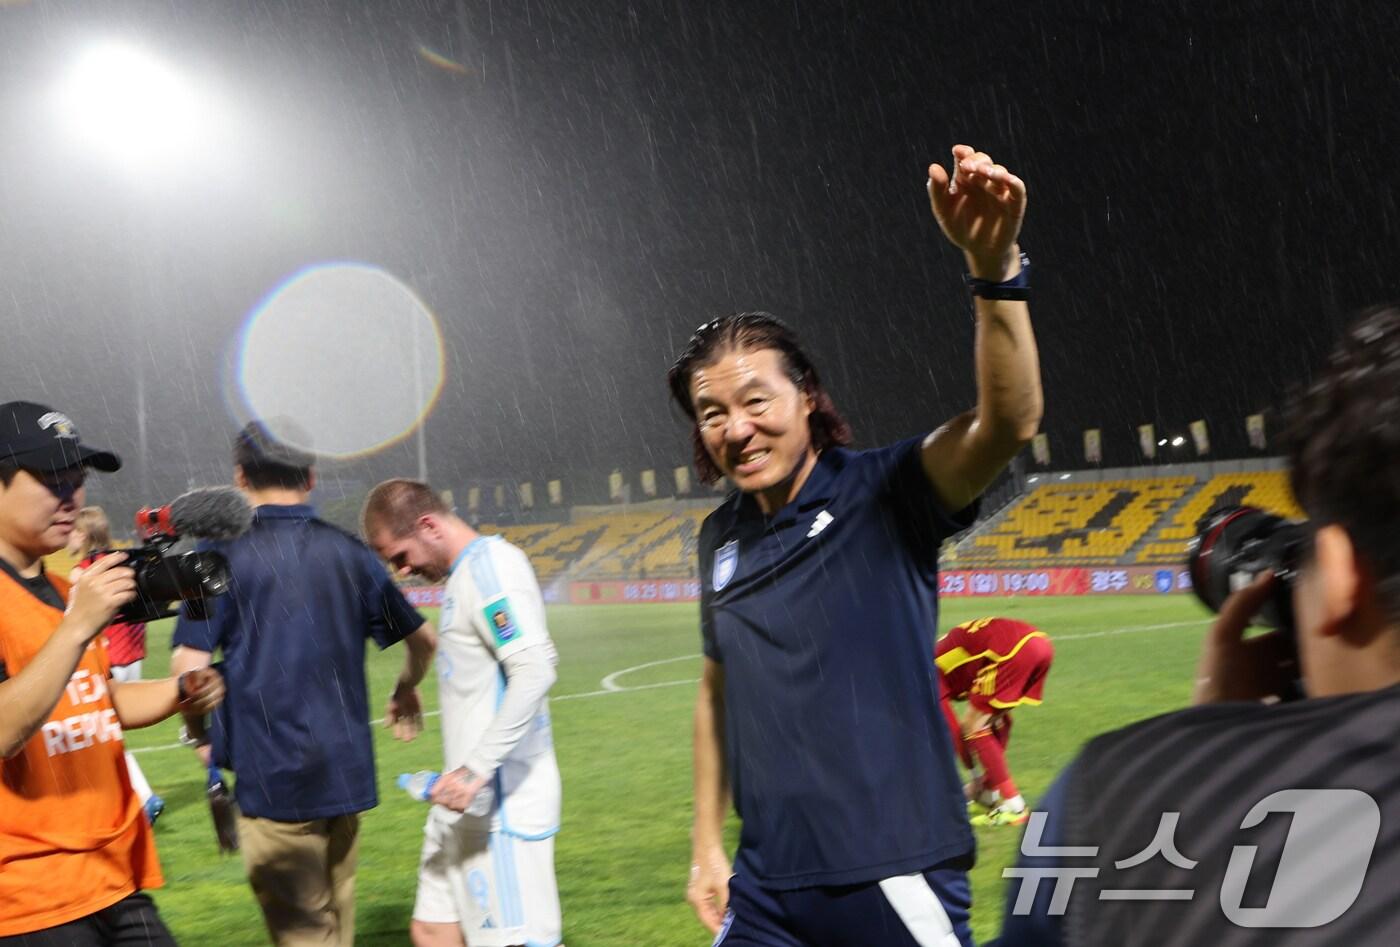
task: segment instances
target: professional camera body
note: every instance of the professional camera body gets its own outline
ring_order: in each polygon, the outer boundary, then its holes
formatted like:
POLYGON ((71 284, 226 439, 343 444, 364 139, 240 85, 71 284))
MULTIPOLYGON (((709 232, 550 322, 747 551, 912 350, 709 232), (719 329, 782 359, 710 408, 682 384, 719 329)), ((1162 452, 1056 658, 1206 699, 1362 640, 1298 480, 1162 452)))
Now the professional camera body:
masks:
POLYGON ((130 623, 147 622, 176 615, 175 602, 184 602, 195 619, 207 619, 207 599, 223 594, 228 590, 230 575, 227 561, 223 555, 214 551, 192 551, 170 554, 169 550, 179 537, 151 537, 141 546, 125 550, 128 564, 136 573, 137 596, 119 611, 117 620, 130 623))
POLYGON ((1274 629, 1283 636, 1291 661, 1293 679, 1289 688, 1280 696, 1285 700, 1295 700, 1305 696, 1298 659, 1293 603, 1294 583, 1311 539, 1309 523, 1290 520, 1253 507, 1231 506, 1214 511, 1203 518, 1189 547, 1188 558, 1193 588, 1200 601, 1216 613, 1230 594, 1254 582, 1259 575, 1271 571, 1276 578, 1272 594, 1254 618, 1256 623, 1274 629))
POLYGON ((140 509, 136 516, 136 529, 143 542, 139 547, 120 550, 128 557, 126 562, 136 573, 137 596, 120 610, 117 620, 131 623, 146 622, 177 615, 175 603, 184 603, 192 618, 206 618, 208 601, 229 591, 230 572, 227 560, 219 551, 171 551, 181 538, 231 539, 247 531, 252 521, 252 510, 243 495, 233 487, 193 489, 165 507, 140 509))
POLYGON ((1250 506, 1229 506, 1212 512, 1202 519, 1188 549, 1188 560, 1193 589, 1203 604, 1216 613, 1230 594, 1252 583, 1261 574, 1271 572, 1277 577, 1274 592, 1257 616, 1257 623, 1294 637, 1294 618, 1292 600, 1293 586, 1310 534, 1306 523, 1287 519, 1250 506))

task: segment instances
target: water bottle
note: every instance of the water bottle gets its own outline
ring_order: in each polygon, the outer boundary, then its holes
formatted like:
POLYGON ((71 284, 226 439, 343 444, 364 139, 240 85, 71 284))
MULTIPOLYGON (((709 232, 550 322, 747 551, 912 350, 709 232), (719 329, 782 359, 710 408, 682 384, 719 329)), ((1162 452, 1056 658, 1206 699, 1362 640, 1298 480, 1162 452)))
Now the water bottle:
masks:
POLYGON ((412 774, 400 774, 397 778, 397 784, 399 788, 404 790, 413 798, 419 801, 428 801, 433 788, 440 776, 437 771, 419 771, 412 774))
MULTIPOLYGON (((433 788, 442 774, 435 771, 420 771, 412 774, 401 774, 397 779, 397 785, 417 801, 429 801, 433 788)), ((469 815, 480 817, 490 813, 494 797, 494 788, 489 782, 478 791, 465 811, 469 815)), ((475 776, 469 771, 465 771, 464 779, 469 781, 475 776)))

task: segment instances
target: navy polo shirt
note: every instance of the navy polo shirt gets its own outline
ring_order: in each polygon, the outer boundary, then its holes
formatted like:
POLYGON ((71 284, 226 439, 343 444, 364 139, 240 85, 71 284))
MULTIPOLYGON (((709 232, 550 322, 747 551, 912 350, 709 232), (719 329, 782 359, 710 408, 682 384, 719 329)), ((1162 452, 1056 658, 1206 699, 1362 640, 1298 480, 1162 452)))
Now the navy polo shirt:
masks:
POLYGON ((227 697, 214 716, 213 739, 216 761, 236 772, 236 800, 245 815, 290 822, 325 818, 367 810, 378 804, 365 670, 365 639, 387 648, 418 628, 424 621, 405 599, 378 558, 358 539, 316 518, 312 507, 303 505, 258 506, 250 532, 234 540, 206 545, 228 557, 231 571, 230 592, 211 601, 208 621, 179 618, 172 643, 211 652, 222 648, 227 697))
POLYGON ((735 804, 743 823, 736 868, 774 889, 861 883, 924 869, 950 859, 971 855, 974 845, 946 722, 941 714, 933 653, 936 628, 937 555, 942 539, 972 523, 976 504, 953 517, 943 510, 922 469, 919 437, 873 451, 826 449, 795 499, 769 519, 763 516, 752 496, 736 493, 704 521, 699 542, 703 649, 706 656, 723 664, 726 755, 735 804))

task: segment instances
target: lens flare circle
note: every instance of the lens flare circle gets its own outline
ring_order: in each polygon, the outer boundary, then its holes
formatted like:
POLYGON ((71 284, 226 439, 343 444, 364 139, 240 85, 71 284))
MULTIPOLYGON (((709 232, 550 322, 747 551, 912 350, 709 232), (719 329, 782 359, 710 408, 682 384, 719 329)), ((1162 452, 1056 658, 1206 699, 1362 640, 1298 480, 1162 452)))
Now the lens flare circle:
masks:
POLYGON ((409 436, 427 417, 440 393, 445 376, 444 341, 433 313, 406 284, 378 266, 356 262, 332 262, 302 268, 273 289, 250 314, 240 338, 236 373, 243 402, 250 416, 263 420, 274 434, 299 447, 333 458, 352 458, 377 452, 409 436))

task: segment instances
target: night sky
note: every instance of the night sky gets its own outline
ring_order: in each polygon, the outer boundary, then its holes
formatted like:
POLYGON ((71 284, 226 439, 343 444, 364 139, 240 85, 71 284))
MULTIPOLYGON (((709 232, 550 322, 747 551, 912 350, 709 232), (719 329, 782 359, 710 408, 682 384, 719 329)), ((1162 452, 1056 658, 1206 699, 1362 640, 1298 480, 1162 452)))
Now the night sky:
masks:
MULTIPOLYGON (((608 471, 686 463, 687 428, 667 402, 663 373, 695 325, 724 310, 767 309, 798 327, 863 447, 926 431, 973 403, 971 308, 961 284, 962 259, 936 231, 924 189, 927 165, 961 140, 985 149, 1027 181, 1031 201, 1021 243, 1034 260, 1032 314, 1041 348, 1053 466, 1082 467, 1081 429, 1102 427, 1106 465, 1137 462, 1136 424, 1176 434, 1203 416, 1220 456, 1246 455, 1243 415, 1273 407, 1316 366, 1351 310, 1398 296, 1395 144, 1400 141, 1399 10, 1387 3, 662 3, 462 3, 0 3, 0 399, 44 400, 72 414, 86 439, 131 456, 136 444, 134 365, 146 370, 151 467, 115 475, 96 494, 115 504, 164 499, 188 485, 228 479, 228 440, 244 417, 228 373, 241 325, 276 284, 308 265, 346 259, 378 265, 406 282, 439 317, 446 347, 447 383, 426 427, 430 475, 443 488, 491 478, 604 482, 608 471), (55 139, 48 90, 84 42, 125 36, 217 91, 237 116, 236 131, 209 138, 216 153, 144 175, 120 174, 55 139), (420 45, 466 68, 434 66, 420 45)), ((417 470, 412 439, 369 459, 326 466, 329 475, 362 483, 417 470)), ((306 361, 335 358, 335 338, 306 361)))

